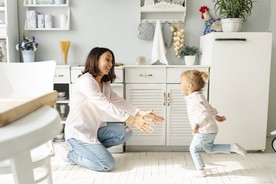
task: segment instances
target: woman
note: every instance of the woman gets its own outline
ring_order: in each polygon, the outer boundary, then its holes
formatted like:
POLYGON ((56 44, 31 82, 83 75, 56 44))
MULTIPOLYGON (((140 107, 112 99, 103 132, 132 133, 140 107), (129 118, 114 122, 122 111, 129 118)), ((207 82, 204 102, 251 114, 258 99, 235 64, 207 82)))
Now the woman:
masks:
POLYGON ((107 148, 124 143, 130 138, 132 133, 129 127, 123 125, 121 126, 109 124, 107 125, 103 120, 104 114, 106 113, 123 122, 131 123, 145 133, 151 132, 151 126, 157 123, 161 123, 164 119, 162 116, 154 114, 153 112, 147 112, 139 110, 112 91, 110 84, 115 78, 114 68, 115 60, 113 52, 109 49, 96 47, 91 50, 87 58, 84 71, 76 83, 71 97, 70 106, 70 111, 68 115, 65 127, 65 137, 70 149, 67 155, 69 162, 81 165, 95 171, 109 171, 113 169, 115 165, 115 161, 113 157, 107 149, 107 148))

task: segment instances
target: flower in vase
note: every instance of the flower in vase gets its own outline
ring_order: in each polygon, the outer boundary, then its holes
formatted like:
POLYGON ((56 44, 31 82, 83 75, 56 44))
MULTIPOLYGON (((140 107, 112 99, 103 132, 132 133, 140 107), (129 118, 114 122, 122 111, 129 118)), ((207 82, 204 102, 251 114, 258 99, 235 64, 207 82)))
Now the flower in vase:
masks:
POLYGON ((20 43, 16 45, 16 49, 18 50, 27 51, 36 51, 36 50, 38 46, 38 42, 36 41, 34 36, 32 36, 28 37, 24 35, 23 38, 22 38, 20 43))

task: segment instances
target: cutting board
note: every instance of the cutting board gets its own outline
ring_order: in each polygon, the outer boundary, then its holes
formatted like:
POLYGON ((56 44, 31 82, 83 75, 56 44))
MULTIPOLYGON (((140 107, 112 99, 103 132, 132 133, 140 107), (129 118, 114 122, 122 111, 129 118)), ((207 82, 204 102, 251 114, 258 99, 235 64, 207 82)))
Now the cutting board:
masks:
POLYGON ((44 105, 53 106, 56 104, 57 98, 57 91, 53 91, 53 92, 45 94, 44 95, 33 98, 24 99, 16 98, 0 98, 0 127, 13 122, 14 121, 34 111, 44 105))

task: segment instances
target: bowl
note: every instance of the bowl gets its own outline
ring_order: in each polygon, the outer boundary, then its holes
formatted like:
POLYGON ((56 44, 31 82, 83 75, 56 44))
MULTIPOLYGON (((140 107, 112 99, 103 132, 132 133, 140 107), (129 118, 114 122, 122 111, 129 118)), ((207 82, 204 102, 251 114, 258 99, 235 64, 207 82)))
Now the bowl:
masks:
POLYGON ((64 135, 65 134, 61 133, 57 135, 56 134, 56 139, 60 139, 58 140, 64 139, 64 135))
POLYGON ((64 98, 66 94, 66 92, 58 92, 58 98, 64 98))

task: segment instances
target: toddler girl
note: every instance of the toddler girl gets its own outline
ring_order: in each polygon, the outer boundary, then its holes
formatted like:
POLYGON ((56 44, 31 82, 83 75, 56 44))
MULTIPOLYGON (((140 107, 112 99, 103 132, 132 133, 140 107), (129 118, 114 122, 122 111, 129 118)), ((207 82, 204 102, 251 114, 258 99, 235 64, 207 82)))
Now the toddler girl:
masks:
POLYGON ((237 144, 214 144, 214 140, 218 132, 218 127, 215 121, 222 122, 226 120, 225 116, 220 116, 215 108, 212 107, 201 92, 205 85, 205 83, 208 79, 208 75, 206 72, 195 70, 189 70, 181 73, 181 91, 184 96, 186 100, 188 117, 191 125, 194 136, 190 146, 190 152, 195 165, 197 170, 197 176, 201 177, 205 177, 206 173, 204 170, 205 164, 200 153, 203 149, 206 153, 227 153, 234 152, 244 156, 246 155, 246 150, 237 144))

